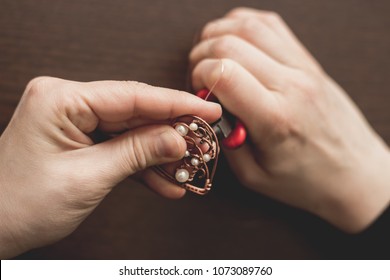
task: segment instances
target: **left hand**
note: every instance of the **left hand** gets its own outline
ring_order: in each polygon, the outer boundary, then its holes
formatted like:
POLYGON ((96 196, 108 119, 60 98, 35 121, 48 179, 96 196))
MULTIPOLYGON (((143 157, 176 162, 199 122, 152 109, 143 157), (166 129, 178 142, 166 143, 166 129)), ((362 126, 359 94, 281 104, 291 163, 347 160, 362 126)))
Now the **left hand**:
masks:
POLYGON ((30 81, 10 123, 0 138, 0 258, 10 257, 27 250, 59 240, 73 231, 93 210, 112 189, 115 185, 130 175, 138 172, 148 186, 161 195, 171 198, 179 198, 185 194, 184 190, 168 182, 147 167, 175 161, 183 157, 186 145, 184 140, 171 126, 163 124, 170 119, 185 114, 195 114, 209 121, 214 121, 220 116, 220 105, 209 103, 189 94, 173 90, 154 87, 136 82, 104 81, 85 83, 42 77, 30 81), (117 137, 98 144, 94 143, 89 134, 97 128, 109 133, 120 133, 117 137))

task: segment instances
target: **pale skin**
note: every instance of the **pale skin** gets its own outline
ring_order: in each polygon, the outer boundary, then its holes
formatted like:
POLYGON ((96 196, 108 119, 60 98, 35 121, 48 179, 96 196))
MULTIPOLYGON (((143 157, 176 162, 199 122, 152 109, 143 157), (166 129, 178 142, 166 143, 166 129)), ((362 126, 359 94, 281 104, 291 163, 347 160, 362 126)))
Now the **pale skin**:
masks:
POLYGON ((250 189, 291 205, 312 212, 347 232, 359 232, 367 227, 388 207, 390 198, 390 152, 383 140, 373 131, 360 111, 343 90, 324 71, 317 62, 298 40, 282 19, 276 13, 245 8, 237 8, 228 13, 225 17, 212 21, 204 27, 199 44, 195 46, 190 55, 190 60, 193 68, 192 81, 195 89, 209 88, 215 85, 213 92, 224 107, 243 121, 249 133, 250 140, 242 147, 235 151, 224 151, 233 169, 242 183, 250 189))
MULTIPOLYGON (((204 29, 201 41, 191 52, 190 59, 193 69, 193 84, 196 89, 210 88, 218 81, 213 91, 224 107, 243 121, 249 133, 249 141, 237 151, 224 151, 234 171, 245 186, 276 199, 311 212, 348 232, 357 232, 369 226, 388 205, 390 197, 390 153, 388 147, 370 127, 360 112, 340 87, 327 76, 315 60, 299 42, 281 19, 274 13, 241 8, 233 10, 224 17, 208 24, 204 29), (221 73, 221 61, 225 69, 221 73)), ((185 143, 172 127, 165 124, 169 119, 186 114, 195 114, 211 123, 220 117, 221 109, 219 105, 201 100, 187 93, 149 86, 141 83, 108 81, 85 83, 42 77, 29 83, 10 123, 0 138, 0 189, 1 195, 0 220, 2 225, 0 233, 0 257, 5 258, 14 256, 27 250, 55 242, 71 233, 95 208, 117 183, 134 174, 154 191, 168 198, 181 198, 185 191, 159 177, 149 167, 176 161, 184 157, 185 143), (110 140, 95 144, 89 134, 97 128, 106 132, 120 134, 110 140)))
POLYGON ((114 186, 127 177, 134 174, 153 190, 163 196, 170 198, 179 198, 186 194, 184 190, 166 181, 147 167, 177 161, 183 157, 186 149, 185 141, 172 127, 164 123, 170 119, 186 114, 198 115, 211 123, 220 117, 221 109, 219 105, 204 101, 192 95, 174 90, 159 88, 135 82, 104 81, 87 83, 81 83, 52 78, 42 77, 34 80, 29 83, 10 123, 0 138, 0 187, 1 193, 0 216, 1 225, 0 236, 0 257, 5 258, 14 256, 27 250, 57 241, 71 233, 94 209, 111 190, 114 186), (94 144, 88 134, 97 128, 108 133, 124 132, 118 136, 105 142, 94 144))

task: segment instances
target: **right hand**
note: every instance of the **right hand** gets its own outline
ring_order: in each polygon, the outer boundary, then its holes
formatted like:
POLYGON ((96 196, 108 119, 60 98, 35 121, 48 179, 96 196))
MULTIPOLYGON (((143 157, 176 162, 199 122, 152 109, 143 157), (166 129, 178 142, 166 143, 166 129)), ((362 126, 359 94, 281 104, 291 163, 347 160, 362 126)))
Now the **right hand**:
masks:
POLYGON ((193 84, 195 89, 210 88, 218 81, 213 92, 226 109, 242 120, 248 129, 250 138, 247 144, 235 151, 225 151, 232 168, 245 186, 259 192, 294 206, 305 209, 318 215, 344 230, 350 232, 357 232, 368 226, 389 204, 390 192, 390 150, 368 124, 361 113, 345 93, 324 71, 297 39, 281 18, 274 13, 243 8, 239 8, 232 11, 223 18, 207 24, 203 31, 202 40, 191 52, 190 59, 193 66, 193 84), (225 70, 221 73, 221 60, 225 70))

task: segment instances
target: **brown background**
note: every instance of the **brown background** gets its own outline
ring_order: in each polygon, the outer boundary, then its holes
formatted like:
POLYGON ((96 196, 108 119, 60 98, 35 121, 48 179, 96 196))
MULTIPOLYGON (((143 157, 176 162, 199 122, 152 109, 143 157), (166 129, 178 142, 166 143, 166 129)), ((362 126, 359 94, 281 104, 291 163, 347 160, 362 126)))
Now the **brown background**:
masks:
MULTIPOLYGON (((0 0, 0 131, 4 130, 27 82, 35 76, 47 75, 82 81, 106 79, 135 80, 166 87, 186 89, 187 56, 192 44, 194 35, 207 21, 221 16, 234 6, 241 5, 274 10, 281 14, 331 75, 347 90, 379 134, 390 144, 390 98, 389 91, 390 55, 390 2, 386 0, 330 0, 324 1, 302 0, 245 1, 209 0, 188 1, 178 0, 151 1, 109 0, 82 1, 58 0, 0 0)), ((26 253, 19 258, 76 259, 170 259, 193 258, 198 259, 333 258, 390 258, 389 235, 389 210, 368 231, 356 236, 345 235, 317 218, 305 213, 244 190, 232 175, 226 163, 222 160, 213 192, 203 199, 190 194, 180 201, 167 201, 128 180, 119 185, 84 223, 69 237, 53 245, 26 253)))

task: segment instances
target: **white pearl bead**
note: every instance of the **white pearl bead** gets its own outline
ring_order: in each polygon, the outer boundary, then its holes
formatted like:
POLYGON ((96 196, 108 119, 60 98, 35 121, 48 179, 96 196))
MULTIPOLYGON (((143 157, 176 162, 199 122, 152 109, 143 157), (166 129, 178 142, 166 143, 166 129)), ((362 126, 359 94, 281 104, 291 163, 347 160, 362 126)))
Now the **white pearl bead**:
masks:
POLYGON ((194 158, 191 159, 191 164, 194 166, 198 166, 200 162, 199 159, 194 157, 194 158))
POLYGON ((203 160, 206 162, 210 161, 211 160, 211 156, 208 154, 204 154, 203 156, 203 160))
POLYGON ((175 128, 176 131, 182 136, 183 136, 187 135, 188 131, 188 128, 183 125, 177 125, 175 128))
POLYGON ((185 157, 189 157, 190 155, 190 153, 187 149, 185 152, 185 157))
POLYGON ((189 126, 189 127, 192 131, 196 131, 198 129, 198 125, 195 123, 191 123, 189 126))
POLYGON ((189 174, 188 170, 184 169, 178 169, 175 174, 175 178, 178 182, 182 183, 186 182, 189 178, 189 174))

